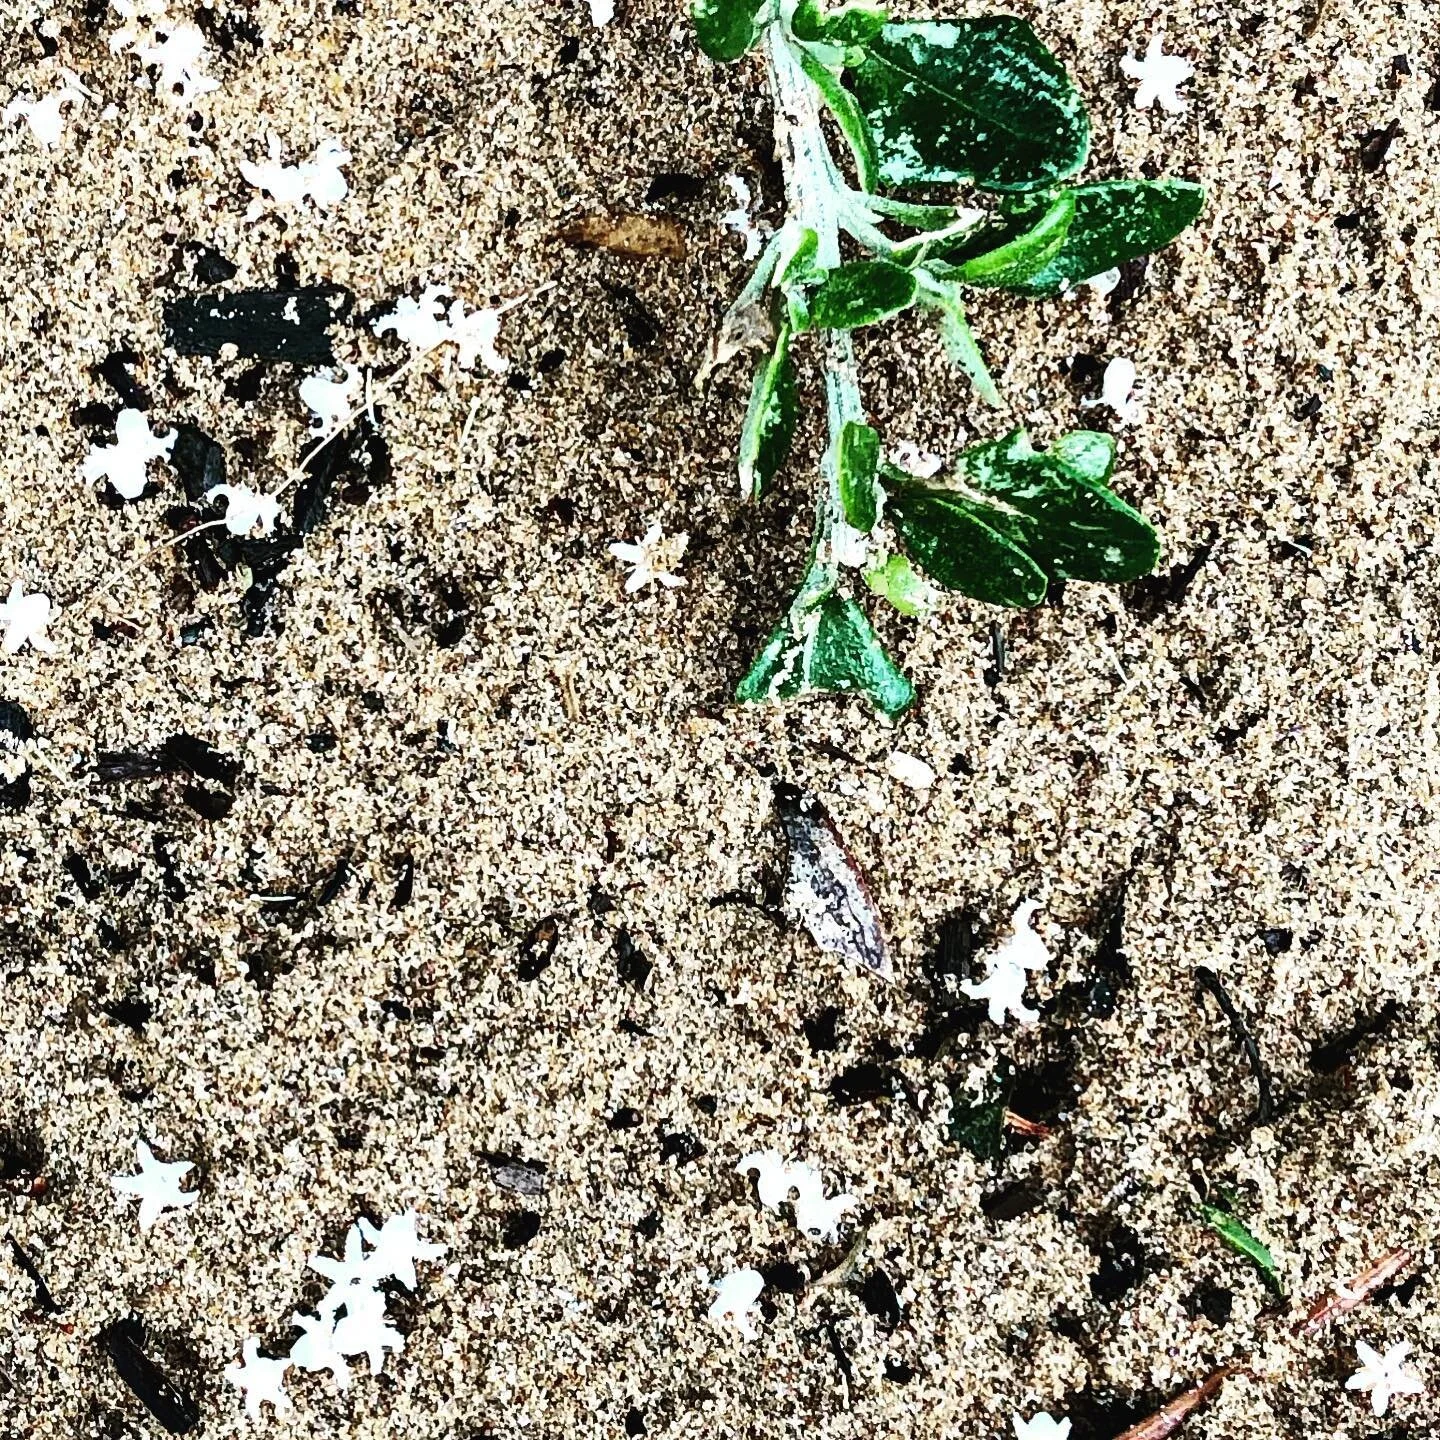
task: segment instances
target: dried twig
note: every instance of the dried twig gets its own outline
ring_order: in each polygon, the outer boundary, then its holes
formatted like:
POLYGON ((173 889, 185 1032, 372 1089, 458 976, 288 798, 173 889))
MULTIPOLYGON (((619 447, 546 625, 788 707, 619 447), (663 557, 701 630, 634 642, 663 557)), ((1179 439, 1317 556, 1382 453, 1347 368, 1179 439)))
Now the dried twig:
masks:
POLYGON ((1230 1376, 1237 1373, 1249 1373, 1244 1367, 1226 1366, 1213 1372, 1197 1385, 1183 1393, 1149 1418, 1126 1430, 1117 1440, 1163 1440, 1174 1433, 1191 1413, 1202 1405, 1218 1392, 1230 1376))
POLYGON ((1400 1247, 1357 1276, 1347 1285, 1317 1301, 1305 1317, 1294 1326, 1295 1333, 1302 1336, 1313 1336, 1335 1319, 1359 1306, 1409 1266, 1415 1260, 1415 1252, 1408 1247, 1400 1247))
POLYGON ((1007 1108, 1003 1113, 1002 1121, 1005 1128, 1024 1136, 1039 1139, 1049 1138, 1053 1133, 1051 1127, 1029 1119, 1007 1108))
POLYGON ((1240 1044, 1256 1080, 1259 1096, 1255 1120, 1258 1125, 1268 1125, 1273 1118, 1275 1109, 1268 1075, 1260 1056, 1258 1047, 1245 1022, 1224 988, 1217 974, 1207 966, 1197 966, 1194 973, 1197 984, 1213 996, 1228 1020, 1234 1037, 1240 1044))

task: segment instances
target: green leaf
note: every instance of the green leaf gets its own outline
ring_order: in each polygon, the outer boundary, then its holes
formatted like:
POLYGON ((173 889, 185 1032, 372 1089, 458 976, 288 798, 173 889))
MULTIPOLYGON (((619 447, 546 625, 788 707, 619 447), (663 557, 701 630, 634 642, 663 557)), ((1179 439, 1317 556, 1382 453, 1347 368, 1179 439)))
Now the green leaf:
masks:
POLYGON ((860 190, 871 193, 877 186, 879 162, 874 140, 867 121, 854 98, 841 84, 837 74, 809 51, 803 49, 798 52, 802 68, 832 113, 854 157, 860 190))
POLYGON ((1277 1296, 1283 1299, 1284 1293, 1278 1267, 1269 1248, 1252 1234, 1242 1222, 1227 1210, 1213 1204, 1201 1201, 1198 1206, 1200 1216, 1233 1250, 1250 1260, 1260 1271, 1277 1296))
POLYGON ((737 688, 737 699, 743 702, 775 701, 820 692, 860 692, 891 719, 899 715, 914 701, 914 688, 890 659, 858 605, 850 599, 831 592, 816 608, 792 613, 777 628, 737 688))
POLYGON ((1084 431, 1064 438, 1051 453, 1036 452, 1022 429, 1002 439, 970 447, 960 458, 955 479, 971 493, 1002 505, 987 517, 991 525, 1029 555, 1051 578, 1114 582, 1130 581, 1150 572, 1159 558, 1159 542, 1153 526, 1105 486, 1114 465, 1114 441, 1108 436, 1084 431))
POLYGON ((880 445, 878 433, 870 426, 860 422, 847 421, 840 434, 836 458, 839 494, 846 522, 857 530, 868 533, 876 525, 878 505, 875 480, 879 461, 880 445))
POLYGON ((1089 123, 1082 101, 1062 67, 1025 21, 1007 15, 954 21, 888 25, 870 43, 850 81, 877 141, 881 179, 888 184, 973 182, 984 189, 1021 192, 1055 184, 1080 170, 1088 153, 1089 123))
POLYGON ((941 315, 941 336, 951 360, 963 369, 982 398, 989 404, 997 406, 1001 403, 999 393, 966 317, 960 283, 937 274, 928 267, 916 272, 920 301, 941 315))
POLYGON ((814 263, 818 250, 818 236, 815 229, 787 221, 785 228, 791 232, 785 236, 778 257, 773 284, 779 286, 803 280, 816 272, 814 263))
POLYGON ((759 17, 769 0, 691 0, 690 13, 701 48, 712 60, 723 63, 738 60, 748 52, 759 38, 761 27, 759 17))
POLYGON ((799 0, 792 15, 791 28, 795 36, 802 41, 822 43, 845 47, 864 47, 880 33, 887 19, 885 8, 859 3, 846 4, 832 10, 823 8, 813 0, 799 0))
POLYGON ((888 318, 906 309, 916 299, 917 279, 909 269, 885 260, 848 262, 828 272, 810 297, 808 322, 813 328, 852 329, 888 318))
POLYGON ((881 565, 872 565, 864 571, 864 581, 871 592, 884 597, 899 613, 917 618, 930 613, 936 608, 939 593, 914 570, 906 555, 890 555, 881 565))
POLYGON ((1017 287, 1048 265, 1063 247, 1075 213, 1075 201, 1071 192, 1063 192, 1033 227, 998 247, 973 257, 955 268, 954 278, 965 284, 984 287, 1017 287))
POLYGON ((1205 204, 1203 187, 1183 180, 1166 179, 1157 181, 1123 180, 1076 187, 1069 191, 1076 209, 1063 244, 1043 268, 1014 284, 1017 289, 1034 296, 1052 296, 1131 260, 1165 247, 1198 217, 1205 204))
POLYGON ((1013 1080, 1013 1066, 1003 1059, 990 1077, 980 1098, 972 1101, 957 1085, 953 1090, 949 1129, 950 1138, 960 1144, 981 1162, 997 1160, 1003 1151, 1004 1121, 1013 1080))
POLYGON ((758 500, 787 457, 795 429, 797 405, 794 371, 789 353, 791 334, 789 327, 781 327, 773 351, 761 365, 755 376, 740 439, 738 463, 742 496, 758 500))
MULTIPOLYGON (((886 513, 907 548, 930 577, 939 584, 988 603, 1014 607, 1034 606, 1044 598, 1048 583, 1044 571, 1017 545, 987 522, 994 512, 955 492, 937 489, 917 481, 888 490, 886 513)), ((897 472, 886 471, 888 479, 900 478, 897 472)))

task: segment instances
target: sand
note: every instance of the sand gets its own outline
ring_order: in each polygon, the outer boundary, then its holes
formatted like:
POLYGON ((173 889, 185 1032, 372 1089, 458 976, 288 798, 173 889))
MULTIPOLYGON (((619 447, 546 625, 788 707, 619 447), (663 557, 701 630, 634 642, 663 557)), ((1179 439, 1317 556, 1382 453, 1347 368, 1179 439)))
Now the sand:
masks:
POLYGON ((45 57, 27 5, 6 0, 0 96, 49 94, 64 64, 92 91, 48 154, 22 126, 0 135, 6 209, 0 268, 0 577, 53 597, 55 652, 3 657, 0 694, 30 715, 31 803, 0 818, 5 1015, 0 1130, 38 1150, 0 1195, 5 1221, 62 1308, 43 1316, 21 1271, 1 1263, 0 1430, 19 1437, 159 1434, 96 1340, 128 1314, 217 1438, 254 1429, 222 1375, 250 1334, 280 1354, 323 1285, 305 1258, 338 1251, 351 1220, 417 1207, 448 1254, 394 1301, 406 1348, 338 1395, 321 1376, 297 1377, 277 1433, 365 1437, 1009 1435, 1012 1413, 1070 1415, 1073 1440, 1110 1437, 1222 1362, 1250 1365, 1185 1432, 1190 1437, 1421 1436, 1440 1420, 1440 1314, 1431 1267, 1437 1217, 1437 571, 1434 540, 1440 221, 1427 162, 1440 142, 1440 18, 1427 0, 1234 7, 1017 1, 1081 83, 1096 126, 1090 174, 1179 173, 1211 187, 1211 208, 1124 302, 980 300, 974 318, 1013 409, 987 414, 916 320, 863 339, 867 399, 886 435, 943 451, 1022 422, 1041 440, 1097 418, 1098 364, 1122 354, 1138 365, 1146 417, 1124 431, 1117 487, 1162 525, 1167 573, 1209 547, 1183 596, 1077 585, 1025 616, 957 600, 928 621, 879 620, 922 699, 897 727, 848 702, 740 711, 727 696, 783 604, 804 542, 817 431, 761 508, 735 496, 732 449, 748 379, 732 368, 701 397, 690 383, 712 326, 743 277, 742 242, 717 224, 740 172, 779 219, 762 72, 703 63, 677 6, 630 0, 599 30, 584 5, 232 4, 208 52, 219 89, 187 106, 153 95, 82 3, 44 6, 57 53, 45 57), (361 503, 340 502, 277 582, 278 633, 246 636, 236 577, 206 593, 162 541, 180 483, 158 466, 156 496, 114 509, 78 473, 93 434, 71 411, 117 398, 89 369, 126 344, 158 426, 191 422, 228 448, 233 477, 273 490, 305 445, 298 368, 270 366, 251 400, 226 393, 251 365, 167 350, 162 306, 197 284, 177 245, 208 244, 239 267, 234 287, 274 284, 281 253, 298 279, 352 290, 339 358, 393 368, 404 354, 358 321, 432 281, 477 306, 530 295, 503 323, 504 376, 432 355, 379 400, 394 473, 361 503), (785 865, 770 799, 777 778, 820 795, 867 870, 893 943, 893 986, 846 974, 794 927, 725 894, 774 895, 785 865), (987 943, 1026 897, 1055 956, 1030 1032, 970 1019, 938 1057, 916 1052, 938 1015, 930 980, 942 921, 970 908, 987 943), (983 1164, 948 1137, 949 1089, 990 1074, 1002 1054, 1021 1067, 1052 1134, 983 1164), (766 1146, 812 1162, 861 1203, 840 1244, 814 1244, 756 1201, 738 1159, 766 1146), (293 162, 333 135, 351 151, 349 197, 333 209, 249 218, 240 161, 262 159, 272 130, 293 162), (183 731, 239 762, 232 810, 209 820, 184 801, 185 776, 102 783, 97 755, 153 749, 183 731), (863 1231, 849 1282, 767 1292, 755 1342, 708 1325, 711 1280, 740 1265, 832 1273, 863 1231), (200 1201, 144 1234, 111 1184, 141 1139, 195 1165, 200 1201), (688 233, 683 262, 578 251, 554 238, 565 221, 614 208, 674 217, 688 233), (1418 1286, 1295 1341, 1286 1318, 1400 1244, 1417 1250, 1418 1286), (1344 1388, 1357 1341, 1410 1343, 1429 1392, 1379 1421, 1344 1388), (1197 66, 1184 116, 1136 111, 1118 62, 1157 32, 1197 66), (681 588, 627 596, 607 547, 658 522, 690 535, 681 588), (1204 1177, 1276 1251, 1288 1308, 1195 1217, 1193 1184, 1204 1177), (1196 998, 1195 967, 1213 968, 1254 1034, 1279 1114, 1255 1124, 1256 1085, 1221 1014, 1196 998), (1127 973, 1108 1019, 1087 1006, 1108 900, 1124 880, 1127 973), (835 1077, 866 1063, 894 1073, 894 1098, 836 1103, 835 1077), (1389 1021, 1326 1074, 1311 1051, 1394 1002, 1389 1021), (1106 1300, 1090 1284, 1117 1246, 1144 1254, 1139 1281, 1106 1300), (543 1196, 502 1189, 486 1152, 544 1163, 543 1196), (1028 1214, 992 1221, 979 1202, 1020 1179, 1040 1196, 1028 1214), (886 773, 896 748, 929 762, 940 778, 921 794, 886 773), (904 1310, 891 1330, 858 1292, 883 1270, 904 1310), (526 937, 554 916, 550 965, 525 981, 526 937), (699 177, 700 194, 645 203, 661 172, 699 177), (836 1048, 813 1050, 803 1022, 836 1007, 836 1048), (1362 141, 1396 123, 1384 163, 1362 166, 1362 141), (106 1012, 128 998, 151 1007, 134 1029, 106 1012), (1223 1286, 1233 1306, 1221 1325, 1199 1303, 1223 1286))

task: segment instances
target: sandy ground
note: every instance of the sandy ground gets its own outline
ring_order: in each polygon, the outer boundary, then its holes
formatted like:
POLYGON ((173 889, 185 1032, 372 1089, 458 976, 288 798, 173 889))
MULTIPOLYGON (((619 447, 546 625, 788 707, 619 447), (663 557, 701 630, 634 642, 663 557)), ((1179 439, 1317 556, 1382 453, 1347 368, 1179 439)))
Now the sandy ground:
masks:
POLYGON ((56 54, 45 56, 30 5, 4 0, 0 97, 49 94, 64 64, 92 91, 50 154, 20 125, 0 134, 5 203, 0 271, 0 573, 56 600, 55 653, 3 657, 0 694, 30 715, 31 803, 0 816, 4 989, 0 1127, 9 1137, 2 1223, 38 1265, 62 1311, 43 1316, 21 1271, 0 1261, 0 1431, 26 1437, 157 1435, 95 1339, 127 1314, 217 1438, 252 1429, 222 1374, 249 1334, 283 1351, 290 1312, 319 1293, 305 1257, 336 1252, 351 1219, 417 1206, 450 1255, 396 1303, 406 1348, 342 1395, 304 1376, 277 1431, 306 1436, 1007 1436, 1012 1412, 1069 1414, 1073 1440, 1106 1440, 1221 1362, 1252 1365, 1185 1433, 1196 1438, 1423 1436, 1440 1420, 1436 855, 1440 853, 1435 523, 1440 226, 1429 164, 1440 144, 1440 18, 1431 2, 1296 4, 1016 3, 1074 70, 1096 122, 1091 174, 1181 173, 1211 187, 1211 210, 1123 303, 981 301, 975 316, 1014 412, 985 414, 918 322, 864 343, 868 399, 887 435, 943 450, 1022 421, 1042 440, 1084 422, 1105 358, 1135 359, 1148 414, 1123 436, 1119 489, 1163 525, 1167 571, 1210 547, 1188 587, 1068 587, 1060 603, 1017 617, 958 601, 927 622, 881 621, 922 700, 897 728, 848 703, 741 712, 726 697, 783 602, 803 542, 816 436, 762 509, 738 503, 731 466, 746 377, 728 371, 702 399, 690 384, 705 337, 744 273, 723 176, 741 172, 779 215, 761 73, 704 64, 675 5, 627 0, 603 31, 581 3, 232 5, 207 15, 216 92, 185 106, 152 94, 80 0, 45 6, 56 54), (250 363, 167 351, 161 308, 197 283, 177 246, 205 243, 237 265, 237 285, 336 282, 356 296, 337 355, 393 368, 359 319, 431 280, 477 306, 553 287, 506 317, 504 377, 432 356, 379 403, 394 473, 361 503, 340 502, 277 583, 279 633, 245 634, 238 578, 204 592, 172 550, 118 574, 166 535, 179 482, 161 466, 154 497, 110 508, 78 472, 94 433, 71 412, 117 399, 90 368, 128 345, 157 426, 192 422, 228 448, 233 477, 273 489, 305 443, 298 369, 278 364, 234 394, 250 363), (769 807, 776 778, 819 793, 867 867, 895 945, 894 986, 853 977, 763 910, 715 897, 774 893, 784 862, 769 807), (864 1239, 848 1283, 768 1291, 756 1342, 708 1325, 709 1281, 736 1265, 832 1272, 850 1247, 809 1243, 734 1171, 743 1153, 772 1145, 859 1196, 864 1239), (986 941, 1028 896, 1055 955, 1035 1030, 1003 1033, 971 1013, 936 1056, 934 975, 941 922, 970 908, 986 941), (1294 1308, 1403 1243, 1417 1247, 1419 1285, 1299 1343, 1257 1274, 1195 1219, 1192 1185, 1203 1176, 1273 1245, 1294 1308), (333 210, 245 218, 255 193, 237 173, 276 133, 293 161, 333 134, 351 150, 350 196, 333 210), (984 1165, 948 1138, 948 1096, 1005 1057, 1022 1069, 1021 1099, 1054 1133, 984 1165), (101 752, 151 750, 185 731, 239 762, 230 813, 204 819, 175 776, 102 784, 101 752), (684 261, 636 261, 558 243, 563 221, 609 207, 673 216, 689 233, 684 261), (199 1202, 144 1234, 110 1185, 141 1138, 198 1166, 199 1202), (1411 1343, 1428 1392, 1377 1420, 1343 1385, 1357 1340, 1411 1343), (1184 117, 1134 111, 1118 60, 1158 30, 1197 66, 1184 117), (658 521, 691 535, 683 589, 626 597, 607 546, 658 521), (1256 1085, 1221 1014, 1196 999, 1195 966, 1215 969, 1255 1034, 1279 1113, 1255 1125, 1256 1085), (1125 881, 1124 977, 1108 1018, 1088 1005, 1109 899, 1125 881), (544 1163, 543 1196, 499 1187, 487 1151, 544 1163), (886 776, 896 747, 929 761, 941 779, 922 796, 886 776), (1327 1073, 1311 1049, 1384 1012, 1379 1029, 1327 1073), (1018 1179, 1039 1197, 1025 1215, 988 1219, 980 1202, 1018 1179), (550 966, 527 981, 525 938, 549 916, 558 936, 550 966), (661 172, 697 177, 696 193, 645 203, 661 172), (899 1292, 899 1324, 871 1313, 878 1270, 899 1292), (835 1006, 835 1048, 814 1050, 804 1024, 835 1006), (1395 122, 1387 158, 1367 170, 1361 142, 1395 122), (838 1102, 871 1069, 887 1096, 838 1102), (997 618, 1009 653, 988 677, 997 618))

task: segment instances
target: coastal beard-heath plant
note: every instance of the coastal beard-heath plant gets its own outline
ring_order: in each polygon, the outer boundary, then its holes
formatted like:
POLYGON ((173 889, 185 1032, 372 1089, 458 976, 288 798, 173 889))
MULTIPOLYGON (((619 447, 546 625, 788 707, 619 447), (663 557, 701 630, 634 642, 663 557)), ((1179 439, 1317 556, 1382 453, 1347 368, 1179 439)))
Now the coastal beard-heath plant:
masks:
POLYGON ((803 338, 820 347, 829 431, 808 563, 788 611, 737 688, 742 701, 765 701, 824 691, 860 692, 891 717, 910 706, 915 690, 886 652, 855 598, 852 572, 904 614, 923 613, 933 593, 926 580, 987 602, 1012 607, 1037 605, 1052 580, 1124 582, 1151 572, 1159 557, 1158 538, 1148 522, 1110 490, 1116 446, 1107 434, 1075 430, 1038 451, 1023 431, 972 445, 947 476, 921 477, 887 462, 865 411, 851 332, 917 307, 934 317, 948 352, 987 402, 999 404, 998 393, 966 318, 967 290, 1000 288, 1040 299, 1054 297, 1167 244, 1200 214, 1204 193, 1197 184, 1171 179, 1068 184, 1088 158, 1089 124, 1083 103, 1061 65, 1023 20, 1006 16, 895 24, 872 3, 822 10, 815 0, 691 0, 699 44, 713 60, 730 63, 757 51, 767 68, 788 211, 723 323, 702 374, 748 349, 762 350, 738 447, 739 482, 746 498, 762 498, 788 456, 800 406, 791 348, 803 338), (823 117, 827 111, 848 152, 848 176, 833 153, 823 117), (970 186, 974 208, 933 187, 970 186), (924 192, 923 203, 890 191, 924 192))

